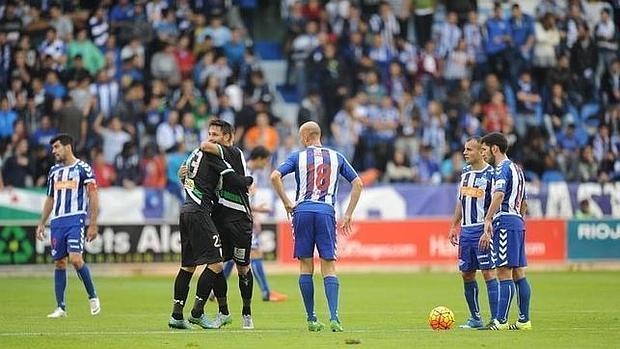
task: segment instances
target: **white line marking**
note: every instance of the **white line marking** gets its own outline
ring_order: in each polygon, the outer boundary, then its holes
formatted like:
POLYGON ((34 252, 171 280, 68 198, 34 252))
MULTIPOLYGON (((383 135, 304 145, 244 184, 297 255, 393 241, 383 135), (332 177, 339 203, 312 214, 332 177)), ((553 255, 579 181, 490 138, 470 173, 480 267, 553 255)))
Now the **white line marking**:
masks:
MULTIPOLYGON (((0 333, 0 337, 38 336, 128 336, 134 336, 164 334, 191 334, 214 333, 220 332, 229 333, 279 333, 306 332, 303 328, 250 330, 234 329, 208 330, 203 330, 195 327, 193 331, 181 330, 164 330, 142 331, 127 331, 105 332, 90 331, 66 332, 18 332, 0 333)), ((620 330, 620 327, 597 328, 589 327, 567 327, 563 328, 536 328, 535 331, 540 332, 558 332, 581 331, 609 333, 609 331, 620 330)), ((343 333, 384 333, 403 332, 407 333, 420 332, 435 332, 431 329, 413 328, 407 329, 359 329, 347 330, 343 333)), ((517 331, 506 331, 509 332, 519 332, 517 331)))

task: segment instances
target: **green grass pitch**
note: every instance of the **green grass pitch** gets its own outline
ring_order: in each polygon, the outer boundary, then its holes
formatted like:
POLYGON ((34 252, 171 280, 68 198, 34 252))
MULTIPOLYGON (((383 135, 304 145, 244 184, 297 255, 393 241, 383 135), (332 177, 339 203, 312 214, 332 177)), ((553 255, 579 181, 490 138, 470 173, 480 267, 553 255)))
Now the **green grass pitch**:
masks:
MULTIPOLYGON (((139 348, 446 348, 620 348, 620 272, 550 272, 529 274, 532 290, 531 316, 535 330, 527 332, 494 332, 463 330, 431 331, 427 324, 428 313, 434 306, 443 305, 453 309, 458 325, 468 317, 458 273, 399 273, 341 274, 341 303, 340 314, 345 333, 308 333, 305 327, 305 318, 295 275, 270 275, 271 287, 289 295, 289 300, 283 303, 267 303, 256 299, 253 312, 256 329, 252 331, 241 331, 239 322, 240 302, 236 275, 229 281, 229 302, 234 318, 234 325, 218 330, 171 331, 166 327, 171 305, 173 275, 166 277, 94 278, 102 303, 102 313, 95 317, 90 316, 83 286, 75 276, 70 277, 67 292, 68 318, 51 320, 44 317, 55 308, 51 270, 49 278, 0 278, 0 324, 0 348, 139 348), (345 344, 351 339, 360 340, 360 344, 345 344)), ((315 274, 315 298, 318 318, 327 323, 328 317, 321 279, 315 274)), ((484 283, 479 277, 481 307, 486 320, 488 308, 484 283)), ((212 315, 218 307, 210 301, 205 311, 212 315)), ((512 302, 511 321, 516 317, 516 302, 512 302)), ((191 307, 195 283, 194 279, 189 301, 191 307)))

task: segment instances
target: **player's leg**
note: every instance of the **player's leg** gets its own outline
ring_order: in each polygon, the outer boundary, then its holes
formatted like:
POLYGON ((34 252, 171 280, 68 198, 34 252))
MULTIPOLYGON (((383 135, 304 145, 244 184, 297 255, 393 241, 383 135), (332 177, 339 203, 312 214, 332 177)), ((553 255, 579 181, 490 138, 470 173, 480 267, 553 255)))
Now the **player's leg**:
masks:
POLYGON ((486 284, 489 304, 491 321, 497 318, 497 311, 499 298, 499 283, 497 279, 497 274, 495 268, 495 260, 496 258, 495 247, 492 243, 489 249, 485 251, 480 250, 477 243, 475 247, 476 254, 476 258, 478 265, 478 269, 480 269, 483 275, 486 284))
POLYGON ((499 289, 496 319, 489 324, 485 329, 496 330, 506 330, 510 327, 507 322, 510 306, 515 293, 515 286, 512 277, 512 273, 510 248, 511 248, 509 239, 510 233, 507 225, 499 225, 494 221, 494 231, 492 244, 497 255, 496 263, 497 269, 496 269, 499 282, 499 289))
POLYGON ((463 328, 479 328, 484 325, 480 316, 480 309, 478 299, 479 290, 476 278, 476 273, 478 266, 475 253, 477 246, 477 237, 479 234, 467 230, 467 228, 463 228, 461 232, 461 237, 459 243, 459 268, 463 281, 464 295, 470 314, 469 319, 463 324, 458 327, 463 328))
POLYGON ((183 312, 189 292, 191 279, 196 268, 194 262, 194 255, 190 241, 187 218, 187 213, 180 213, 179 223, 181 246, 181 266, 175 277, 173 295, 173 307, 171 317, 169 318, 168 325, 170 328, 183 329, 191 329, 191 325, 184 318, 183 312))
POLYGON ((69 229, 67 237, 69 257, 69 261, 74 267, 85 288, 88 295, 90 305, 91 315, 97 315, 101 310, 100 302, 97 296, 96 291, 88 265, 84 261, 82 256, 84 240, 84 226, 76 226, 69 229))
POLYGON ((53 312, 46 317, 51 318, 60 318, 66 316, 65 298, 65 294, 67 282, 66 265, 67 267, 67 248, 65 234, 65 228, 53 227, 52 225, 51 232, 51 253, 55 262, 54 279, 55 299, 56 297, 57 307, 53 312))
POLYGON ((338 315, 339 281, 336 275, 336 223, 334 215, 324 214, 315 214, 316 243, 321 261, 321 270, 323 278, 325 293, 330 313, 330 326, 333 332, 338 332, 343 331, 338 315))
POLYGON ((525 274, 525 268, 520 267, 513 269, 513 279, 515 280, 517 300, 519 311, 519 319, 515 323, 511 325, 511 329, 520 330, 532 329, 529 314, 529 309, 531 294, 531 288, 525 274))
POLYGON ((309 212, 296 212, 293 217, 294 245, 294 257, 298 259, 300 263, 300 267, 299 286, 307 316, 308 328, 311 331, 320 331, 325 326, 318 321, 314 309, 314 292, 313 275, 314 269, 313 258, 315 242, 314 231, 314 214, 309 212))
POLYGON ((486 284, 490 313, 491 320, 495 320, 497 316, 497 312, 499 297, 499 284, 496 273, 495 269, 489 269, 485 270, 481 270, 486 284))
POLYGON ((519 308, 519 319, 515 324, 511 325, 511 329, 517 329, 522 330, 531 329, 532 327, 530 320, 529 312, 531 293, 531 288, 525 274, 525 268, 527 265, 527 261, 525 251, 525 230, 516 231, 516 235, 522 234, 516 238, 520 240, 521 244, 518 255, 519 258, 517 267, 513 269, 513 279, 516 286, 518 306, 519 308))
POLYGON ((238 221, 231 230, 231 236, 234 244, 232 256, 237 268, 238 274, 238 285, 243 304, 242 311, 242 329, 253 329, 254 327, 251 315, 251 307, 253 288, 253 275, 250 269, 250 256, 252 244, 252 223, 249 221, 238 221))
POLYGON ((67 259, 68 258, 65 257, 55 260, 54 282, 55 294, 57 304, 57 308, 53 312, 46 317, 50 318, 60 318, 66 316, 65 298, 65 294, 67 282, 66 265, 67 267, 67 259))
POLYGON ((235 264, 234 261, 230 260, 229 260, 224 263, 224 264, 223 270, 224 276, 227 280, 229 278, 233 268, 235 264))
POLYGON ((261 250, 260 241, 257 235, 253 234, 252 238, 250 260, 251 258, 251 270, 254 278, 258 284, 261 291, 261 297, 263 301, 270 301, 279 302, 287 300, 289 296, 271 290, 267 279, 263 264, 263 251, 261 250))
POLYGON ((219 235, 210 216, 202 212, 193 212, 188 214, 187 224, 189 233, 189 239, 193 253, 193 261, 196 266, 202 265, 206 265, 198 280, 194 304, 189 321, 204 328, 220 328, 215 323, 208 318, 204 312, 204 308, 212 289, 217 297, 225 297, 227 289, 226 280, 223 275, 223 268, 222 257, 220 252, 221 244, 219 235))
POLYGON ((96 315, 100 313, 101 309, 99 298, 97 296, 94 284, 88 267, 84 260, 81 252, 69 252, 69 261, 74 267, 76 271, 78 276, 82 281, 87 292, 90 306, 91 315, 96 315))

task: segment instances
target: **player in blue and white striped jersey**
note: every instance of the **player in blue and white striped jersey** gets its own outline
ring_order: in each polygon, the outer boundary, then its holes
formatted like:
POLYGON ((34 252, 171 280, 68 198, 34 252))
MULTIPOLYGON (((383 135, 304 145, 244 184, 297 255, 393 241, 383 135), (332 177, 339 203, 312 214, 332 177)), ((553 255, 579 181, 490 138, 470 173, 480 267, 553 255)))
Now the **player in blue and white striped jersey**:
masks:
POLYGON ((101 311, 100 304, 88 267, 85 263, 82 256, 84 241, 84 231, 88 212, 90 221, 85 241, 93 241, 97 236, 97 226, 98 200, 96 183, 93 171, 89 165, 75 157, 73 153, 73 140, 71 136, 64 134, 59 134, 50 141, 52 152, 57 163, 49 172, 47 198, 44 205, 41 221, 37 228, 37 238, 43 240, 45 236, 45 225, 51 214, 51 253, 55 263, 55 290, 57 305, 56 310, 47 317, 52 318, 66 317, 65 304, 65 292, 67 280, 66 272, 67 256, 77 272, 87 291, 92 315, 96 315, 101 311))
POLYGON ((479 240, 483 232, 484 224, 484 218, 491 202, 491 195, 494 173, 494 169, 482 159, 480 138, 475 137, 467 140, 464 146, 463 154, 467 165, 462 172, 458 196, 452 223, 449 233, 450 242, 455 246, 459 245, 459 270, 461 271, 464 284, 464 294, 470 313, 470 318, 460 328, 479 328, 483 327, 478 300, 478 285, 476 279, 476 271, 481 270, 486 283, 489 302, 491 319, 495 318, 497 309, 498 293, 498 283, 495 272, 494 254, 493 250, 482 251, 479 247, 479 240), (457 228, 460 224, 460 235, 457 228))
POLYGON ((529 316, 529 306, 531 294, 530 286, 525 276, 525 268, 527 264, 525 249, 525 230, 523 217, 527 209, 525 189, 526 185, 524 174, 521 169, 506 156, 508 145, 506 137, 499 133, 491 133, 482 138, 482 149, 485 160, 496 168, 494 179, 493 194, 492 201, 485 218, 484 232, 480 239, 480 248, 485 249, 493 246, 497 256, 496 265, 500 284, 497 317, 486 329, 495 330, 528 330, 532 328, 529 316), (507 323, 510 304, 516 292, 518 298, 519 316, 518 322, 510 325, 507 323))
POLYGON ((321 331, 325 326, 318 321, 314 309, 314 287, 312 277, 314 270, 313 258, 315 247, 318 251, 321 262, 321 271, 324 277, 324 286, 330 312, 330 326, 332 331, 343 331, 338 316, 338 304, 339 282, 335 272, 336 252, 336 224, 334 207, 338 185, 337 181, 340 174, 352 184, 351 198, 343 218, 343 228, 346 234, 351 232, 351 217, 362 191, 362 182, 353 168, 341 154, 321 145, 321 129, 316 122, 306 122, 299 128, 299 137, 305 149, 294 153, 272 173, 271 178, 273 186, 289 214, 293 214, 294 246, 294 257, 300 260, 300 273, 299 284, 307 314, 308 327, 309 331, 321 331), (297 185, 295 204, 289 199, 284 190, 282 176, 294 173, 297 185))

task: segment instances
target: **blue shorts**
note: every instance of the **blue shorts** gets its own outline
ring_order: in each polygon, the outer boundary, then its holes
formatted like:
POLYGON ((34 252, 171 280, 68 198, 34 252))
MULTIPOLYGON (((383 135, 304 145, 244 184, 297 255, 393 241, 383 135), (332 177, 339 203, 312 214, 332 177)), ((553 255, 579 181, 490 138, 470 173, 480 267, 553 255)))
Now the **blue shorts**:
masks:
POLYGON ((294 254, 294 258, 312 258, 314 254, 314 248, 317 248, 320 258, 327 260, 337 260, 336 251, 336 223, 334 215, 326 213, 320 213, 314 212, 302 211, 300 212, 295 212, 293 216, 294 254))
POLYGON ((493 242, 494 248, 497 255, 496 267, 509 267, 514 268, 527 266, 527 260, 525 250, 525 232, 523 220, 519 216, 513 215, 505 215, 497 217, 493 222, 493 242))
POLYGON ((54 260, 58 260, 64 258, 70 253, 83 253, 84 237, 84 225, 74 225, 70 226, 51 227, 51 253, 54 260))
POLYGON ((463 272, 469 272, 479 270, 495 269, 495 262, 494 249, 492 245, 488 250, 482 252, 479 248, 479 241, 485 227, 481 224, 480 226, 468 227, 463 227, 461 230, 459 242, 459 270, 463 272))

